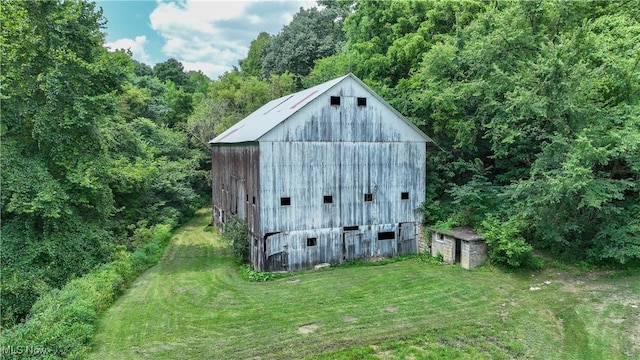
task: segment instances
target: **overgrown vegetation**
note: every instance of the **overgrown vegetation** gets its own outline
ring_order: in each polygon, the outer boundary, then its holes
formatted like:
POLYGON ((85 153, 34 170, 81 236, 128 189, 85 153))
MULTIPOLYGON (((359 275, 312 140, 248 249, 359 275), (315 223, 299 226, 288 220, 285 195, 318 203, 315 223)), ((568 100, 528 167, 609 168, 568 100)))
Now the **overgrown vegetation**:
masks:
POLYGON ((99 317, 123 292, 140 273, 158 262, 171 235, 171 225, 157 225, 152 228, 144 230, 144 234, 139 234, 139 240, 144 244, 132 253, 122 249, 118 252, 114 261, 97 267, 86 275, 68 282, 64 287, 50 291, 38 299, 32 307, 29 318, 24 322, 4 331, 0 340, 0 346, 3 350, 3 358, 30 359, 77 359, 84 358, 93 338, 99 317))
POLYGON ((488 253, 490 261, 495 264, 503 265, 515 268, 520 267, 524 267, 538 269, 542 267, 542 260, 534 254, 532 246, 526 242, 522 234, 522 230, 523 222, 513 218, 506 221, 501 221, 495 217, 489 216, 482 224, 482 229, 481 234, 486 241, 488 246, 488 253))
POLYGON ((238 265, 246 264, 250 263, 250 239, 248 229, 246 222, 241 219, 237 215, 233 215, 226 221, 222 237, 231 247, 233 256, 238 265))
POLYGON ((122 258, 122 249, 132 252, 147 242, 146 234, 162 224, 175 226, 190 218, 208 196, 205 172, 200 166, 203 157, 199 150, 190 146, 187 134, 181 129, 192 109, 199 81, 207 77, 200 73, 183 73, 181 64, 174 60, 159 64, 154 68, 133 61, 126 52, 109 52, 102 46, 104 38, 100 31, 104 21, 92 3, 81 1, 60 2, 4 1, 0 15, 1 82, 2 190, 0 197, 2 242, 1 324, 4 329, 35 315, 30 310, 40 296, 53 300, 69 280, 81 277, 96 267, 122 258))

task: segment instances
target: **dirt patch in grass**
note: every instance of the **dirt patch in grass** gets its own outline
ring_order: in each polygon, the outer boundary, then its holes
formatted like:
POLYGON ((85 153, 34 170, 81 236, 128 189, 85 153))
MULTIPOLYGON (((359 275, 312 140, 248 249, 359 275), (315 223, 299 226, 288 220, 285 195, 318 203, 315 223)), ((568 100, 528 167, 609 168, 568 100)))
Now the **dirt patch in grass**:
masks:
POLYGON ((350 316, 347 316, 342 318, 342 320, 345 322, 352 323, 357 321, 357 318, 355 317, 350 316))
POLYGON ((398 307, 394 306, 388 306, 383 309, 386 311, 392 313, 397 313, 398 309, 398 307))
POLYGON ((319 325, 315 324, 308 324, 310 325, 305 325, 298 328, 298 333, 303 334, 308 334, 312 333, 318 329, 319 327, 319 325))

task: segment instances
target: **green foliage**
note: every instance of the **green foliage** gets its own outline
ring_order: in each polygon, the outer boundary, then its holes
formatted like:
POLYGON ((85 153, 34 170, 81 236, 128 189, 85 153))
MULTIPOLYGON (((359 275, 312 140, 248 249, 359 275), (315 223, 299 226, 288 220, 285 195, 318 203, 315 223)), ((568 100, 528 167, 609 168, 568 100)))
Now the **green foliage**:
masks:
POLYGON ((132 60, 126 51, 107 52, 103 45, 101 12, 90 2, 46 2, 12 1, 2 5, 0 37, 0 81, 2 88, 2 190, 0 194, 3 246, 0 258, 4 277, 1 286, 2 326, 8 326, 25 319, 37 298, 53 288, 61 288, 70 279, 81 276, 97 266, 113 260, 117 243, 133 249, 135 230, 161 223, 176 225, 190 216, 203 202, 198 194, 207 183, 203 171, 199 171, 200 153, 189 148, 187 134, 164 126, 184 123, 191 110, 191 93, 153 77, 148 68, 132 60))
POLYGON ((233 257, 238 264, 250 264, 250 238, 247 225, 245 222, 236 215, 233 215, 225 224, 224 232, 222 234, 223 239, 231 245, 233 257))
MULTIPOLYGON (((338 53, 344 42, 344 35, 341 24, 345 14, 345 10, 337 6, 330 6, 322 9, 315 8, 305 9, 301 8, 290 23, 284 26, 280 33, 274 36, 263 44, 262 57, 262 76, 268 78, 272 75, 279 75, 287 72, 303 76, 308 75, 316 60, 338 53)), ((259 46, 259 42, 254 45, 259 46)))
POLYGON ((163 82, 171 81, 173 83, 177 86, 182 87, 187 86, 189 83, 188 77, 184 70, 183 64, 172 57, 164 62, 156 64, 153 69, 154 75, 163 82))
POLYGON ((250 44, 249 51, 246 58, 239 61, 239 63, 242 73, 249 76, 257 76, 261 75, 262 69, 262 58, 263 50, 267 44, 272 40, 269 34, 265 32, 261 32, 250 44))
POLYGON ((481 235, 487 241, 489 259, 493 263, 515 268, 522 267, 537 269, 542 267, 542 260, 533 254, 533 249, 525 240, 522 235, 523 222, 520 219, 512 218, 502 222, 498 217, 491 216, 482 222, 481 235))
POLYGON ((272 75, 267 81, 263 81, 254 76, 248 76, 242 73, 235 71, 224 74, 216 81, 211 84, 210 91, 195 107, 192 113, 187 120, 186 130, 192 143, 198 146, 201 151, 201 157, 204 163, 209 164, 210 160, 210 150, 208 142, 227 129, 272 99, 280 97, 295 91, 295 79, 292 74, 272 75))
POLYGON ((140 232, 142 244, 135 252, 131 253, 122 250, 117 253, 114 261, 100 266, 83 276, 70 281, 62 288, 48 291, 36 301, 31 310, 30 316, 25 322, 5 331, 0 339, 0 346, 4 349, 40 349, 40 351, 8 353, 3 352, 3 358, 40 359, 43 355, 48 359, 77 359, 84 358, 94 335, 98 318, 127 287, 136 276, 159 260, 171 234, 169 225, 159 225, 140 232))
POLYGON ((498 198, 498 187, 492 184, 489 180, 486 175, 490 169, 484 169, 482 162, 478 159, 472 164, 458 161, 458 165, 467 169, 472 172, 471 180, 462 185, 453 185, 451 189, 447 191, 452 197, 451 205, 455 208, 453 216, 458 224, 476 227, 480 224, 487 215, 497 210, 498 198))
POLYGON ((601 2, 594 4, 548 0, 532 2, 431 1, 382 3, 378 2, 359 2, 345 21, 346 43, 343 52, 318 61, 307 81, 314 83, 350 70, 362 78, 412 121, 431 135, 448 153, 430 155, 427 202, 420 208, 428 224, 449 219, 478 226, 489 214, 513 213, 524 222, 526 242, 578 260, 626 262, 638 258, 634 237, 637 232, 633 222, 618 232, 613 231, 637 214, 631 205, 640 201, 638 164, 640 77, 640 23, 632 4, 620 2, 601 2))
POLYGON ((239 271, 240 276, 247 281, 256 282, 264 282, 290 276, 292 275, 289 273, 282 273, 264 272, 254 269, 252 265, 244 263, 240 266, 239 271))

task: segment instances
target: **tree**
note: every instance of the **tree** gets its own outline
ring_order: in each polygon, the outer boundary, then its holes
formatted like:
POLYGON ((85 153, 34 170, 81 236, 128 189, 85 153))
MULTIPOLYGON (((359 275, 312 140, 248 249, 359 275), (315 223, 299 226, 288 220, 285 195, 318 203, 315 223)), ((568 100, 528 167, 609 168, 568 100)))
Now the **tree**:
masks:
POLYGON ((264 46, 262 61, 262 76, 267 79, 271 75, 278 75, 288 72, 296 75, 307 76, 314 64, 315 60, 338 53, 344 42, 344 34, 341 28, 342 24, 341 17, 337 12, 340 8, 329 8, 322 10, 312 8, 307 10, 302 9, 294 15, 293 20, 268 42, 264 46))
POLYGON ((183 65, 177 59, 171 58, 164 62, 156 64, 153 68, 153 72, 155 76, 163 82, 165 82, 169 80, 173 82, 176 86, 183 87, 188 85, 188 76, 185 74, 183 65))
POLYGON ((265 32, 261 32, 256 39, 251 42, 247 58, 243 59, 239 61, 240 68, 243 74, 250 76, 257 76, 261 75, 263 63, 262 59, 264 47, 272 40, 268 33, 265 32))
POLYGON ((108 164, 103 148, 102 126, 115 111, 113 94, 119 90, 122 84, 124 64, 128 58, 123 52, 109 53, 102 47, 103 37, 100 31, 102 13, 94 11, 94 5, 86 2, 44 2, 14 1, 5 3, 0 18, 3 25, 0 31, 2 100, 2 124, 3 190, 0 198, 3 241, 2 261, 3 271, 2 292, 3 324, 10 323, 25 316, 36 297, 52 286, 60 286, 70 277, 87 271, 110 255, 109 235, 103 229, 114 209, 111 190, 104 180, 108 164))
MULTIPOLYGON (((142 68, 124 51, 109 53, 103 46, 101 10, 96 12, 91 2, 12 1, 4 3, 0 18, 1 115, 2 189, 0 193, 2 244, 0 259, 2 265, 1 302, 3 327, 26 318, 34 301, 49 290, 63 286, 68 279, 84 274, 114 256, 118 245, 135 246, 135 230, 160 223, 174 225, 190 214, 202 202, 196 193, 206 182, 202 173, 198 172, 199 154, 188 147, 186 134, 163 126, 172 110, 180 109, 179 102, 166 103, 167 86, 154 77, 136 75, 135 71, 142 68)), ((172 100, 181 96, 168 96, 172 100)))
MULTIPOLYGON (((422 208, 431 222, 451 218, 478 225, 489 215, 496 234, 513 234, 515 220, 519 234, 530 243, 560 255, 583 259, 624 263, 640 261, 637 224, 639 195, 638 190, 638 144, 640 49, 638 10, 631 2, 606 2, 522 1, 484 2, 472 1, 453 1, 357 2, 353 12, 345 20, 346 43, 340 53, 316 61, 315 66, 304 82, 311 85, 352 71, 371 86, 411 121, 433 137, 448 152, 432 154, 428 162, 427 202, 422 208), (471 164, 484 164, 485 171, 478 173, 471 164)), ((494 239, 494 245, 514 245, 507 239, 494 239)))

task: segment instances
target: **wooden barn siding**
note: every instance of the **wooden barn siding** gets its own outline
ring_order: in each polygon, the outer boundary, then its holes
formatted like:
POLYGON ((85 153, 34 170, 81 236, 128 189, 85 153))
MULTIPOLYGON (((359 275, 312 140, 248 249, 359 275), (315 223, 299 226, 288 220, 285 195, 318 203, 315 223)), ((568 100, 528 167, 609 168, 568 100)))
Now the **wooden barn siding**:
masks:
MULTIPOLYGON (((369 259, 376 256, 391 256, 417 252, 417 240, 414 234, 404 242, 399 225, 395 224, 385 224, 361 226, 358 230, 350 231, 345 231, 341 228, 314 229, 285 232, 267 238, 266 267, 262 270, 271 271, 288 271, 312 268, 315 264, 331 262, 340 262, 358 259, 369 259), (395 232, 395 238, 391 240, 378 240, 378 232, 385 232, 390 231, 395 232), (307 238, 316 238, 316 246, 307 246, 307 238)), ((408 223, 404 223, 402 227, 407 227, 408 223)))
POLYGON ((264 136, 260 143, 261 181, 261 224, 263 233, 281 232, 268 238, 265 245, 265 271, 307 269, 318 263, 392 255, 417 251, 416 227, 420 219, 414 210, 425 200, 426 141, 392 112, 354 82, 334 89, 316 100, 264 136), (377 241, 379 231, 394 231, 395 239, 377 241), (341 96, 341 106, 330 106, 330 96, 341 96), (357 107, 357 97, 367 97, 367 107, 357 107), (309 237, 317 238, 317 246, 307 248, 306 243, 309 237), (280 206, 280 197, 289 197, 292 205, 280 206), (357 232, 343 232, 344 226, 360 226, 357 232), (324 195, 333 195, 333 204, 323 204, 324 195), (373 202, 364 202, 364 193, 373 193, 373 202), (401 192, 409 192, 409 200, 401 200, 401 192), (398 223, 404 223, 405 229, 402 235, 398 223), (345 233, 350 239, 343 245, 345 233))
MULTIPOLYGON (((260 205, 259 186, 260 165, 259 160, 259 148, 257 144, 213 146, 212 151, 212 199, 215 218, 217 210, 224 211, 226 220, 235 213, 247 222, 252 240, 252 262, 257 266, 263 257, 262 252, 257 251, 259 247, 259 241, 262 236, 260 232, 260 224, 259 209, 260 205), (253 200, 255 196, 255 205, 253 200)), ((218 227, 224 226, 220 218, 216 216, 215 221, 218 227)))
POLYGON ((414 210, 424 201, 424 156, 425 148, 423 143, 327 143, 291 142, 287 143, 261 143, 261 162, 263 166, 261 174, 261 221, 263 233, 285 231, 420 221, 414 210), (279 202, 282 197, 289 197, 292 205, 282 206, 279 202), (333 196, 333 204, 323 204, 324 195, 333 196), (363 199, 365 193, 373 194, 373 201, 367 202, 363 199), (409 192, 409 200, 401 200, 401 192, 409 192))

